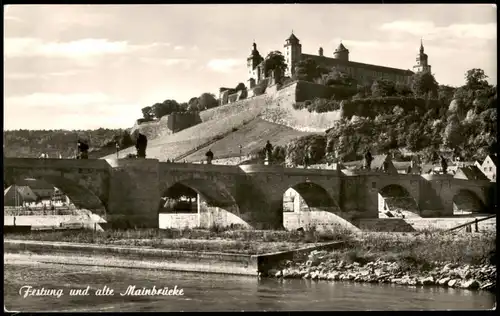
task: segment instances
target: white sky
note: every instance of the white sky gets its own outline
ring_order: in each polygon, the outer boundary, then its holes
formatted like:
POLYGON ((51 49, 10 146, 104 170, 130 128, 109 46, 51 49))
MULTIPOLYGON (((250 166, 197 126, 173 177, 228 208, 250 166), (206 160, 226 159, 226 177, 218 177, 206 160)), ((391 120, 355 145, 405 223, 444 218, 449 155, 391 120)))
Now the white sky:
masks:
POLYGON ((303 52, 316 54, 321 45, 326 56, 331 56, 340 39, 350 51, 350 60, 412 70, 422 36, 432 69, 439 84, 463 85, 464 73, 470 68, 483 68, 492 84, 496 84, 496 7, 492 5, 424 4, 415 5, 295 4, 261 5, 239 4, 213 4, 209 5, 18 5, 4 6, 4 129, 65 129, 128 128, 141 116, 140 108, 171 98, 183 103, 204 92, 217 93, 220 86, 232 87, 247 80, 246 63, 254 38, 262 55, 272 50, 283 50, 284 41, 293 30, 302 43, 303 52))

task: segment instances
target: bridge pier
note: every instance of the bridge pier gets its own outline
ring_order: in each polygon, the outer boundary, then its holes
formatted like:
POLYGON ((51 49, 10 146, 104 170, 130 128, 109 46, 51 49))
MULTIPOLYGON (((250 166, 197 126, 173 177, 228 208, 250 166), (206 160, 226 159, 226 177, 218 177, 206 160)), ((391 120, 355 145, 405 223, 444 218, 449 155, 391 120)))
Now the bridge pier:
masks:
POLYGON ((106 220, 111 227, 124 228, 159 228, 158 215, 158 210, 160 198, 159 164, 157 160, 149 159, 119 159, 111 162, 112 170, 110 177, 110 184, 108 206, 106 220))

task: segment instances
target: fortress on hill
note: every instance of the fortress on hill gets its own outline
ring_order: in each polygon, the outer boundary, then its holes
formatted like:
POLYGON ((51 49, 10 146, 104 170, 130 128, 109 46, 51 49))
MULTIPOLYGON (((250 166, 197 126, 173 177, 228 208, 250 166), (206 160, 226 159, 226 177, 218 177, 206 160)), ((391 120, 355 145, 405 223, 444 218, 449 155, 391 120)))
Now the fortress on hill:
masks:
MULTIPOLYGON (((284 55, 287 66, 285 77, 293 77, 295 73, 295 67, 300 60, 313 59, 317 64, 329 68, 335 67, 339 70, 349 75, 361 83, 369 83, 376 79, 381 78, 389 79, 394 82, 409 83, 410 79, 414 72, 402 69, 394 68, 384 66, 355 62, 349 60, 349 51, 341 42, 333 53, 333 57, 328 57, 323 54, 323 48, 319 47, 318 55, 304 54, 299 39, 294 35, 292 30, 292 34, 285 40, 284 49, 284 55)), ((262 57, 257 49, 257 45, 254 41, 252 50, 250 55, 247 59, 248 78, 248 87, 252 88, 266 78, 264 70, 264 57, 262 57)), ((421 42, 420 49, 416 59, 416 65, 412 67, 415 72, 431 71, 431 67, 428 63, 428 55, 424 53, 423 43, 421 42)))

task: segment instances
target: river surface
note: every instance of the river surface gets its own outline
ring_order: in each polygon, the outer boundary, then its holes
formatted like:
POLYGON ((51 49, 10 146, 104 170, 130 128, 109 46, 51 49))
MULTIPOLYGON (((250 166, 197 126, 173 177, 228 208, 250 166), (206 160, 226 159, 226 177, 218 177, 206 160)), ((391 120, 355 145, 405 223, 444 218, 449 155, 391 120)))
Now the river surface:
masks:
POLYGON ((254 277, 188 273, 141 269, 110 268, 54 264, 35 262, 27 257, 23 260, 10 260, 4 263, 4 299, 6 310, 27 312, 44 311, 189 311, 256 311, 355 310, 451 310, 492 309, 496 300, 495 295, 489 292, 433 287, 413 287, 393 285, 301 280, 258 279, 254 277), (121 296, 131 284, 138 288, 161 288, 165 287, 182 289, 184 295, 171 296, 121 296), (40 289, 63 289, 63 295, 58 298, 54 296, 29 296, 25 298, 19 294, 20 288, 27 285, 40 289), (69 296, 69 289, 84 289, 89 286, 89 296, 69 296), (105 286, 114 290, 115 296, 96 296, 95 291, 105 286))

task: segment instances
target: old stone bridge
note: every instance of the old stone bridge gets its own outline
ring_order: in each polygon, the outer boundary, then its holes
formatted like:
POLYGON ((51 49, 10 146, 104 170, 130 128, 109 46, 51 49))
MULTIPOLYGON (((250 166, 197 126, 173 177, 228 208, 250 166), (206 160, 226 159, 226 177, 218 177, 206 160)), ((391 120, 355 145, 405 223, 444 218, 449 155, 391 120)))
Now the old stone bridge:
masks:
POLYGON ((232 213, 249 226, 259 229, 275 229, 283 227, 283 193, 291 187, 303 197, 310 209, 326 211, 336 215, 339 219, 351 222, 361 218, 378 218, 378 192, 389 186, 402 187, 417 203, 421 216, 447 216, 453 214, 453 197, 461 192, 468 192, 478 198, 484 206, 488 204, 488 190, 491 185, 488 181, 457 179, 450 175, 424 175, 390 174, 372 171, 349 173, 336 170, 285 168, 280 166, 254 165, 228 166, 160 162, 154 159, 84 160, 11 158, 4 158, 4 184, 13 184, 18 180, 28 178, 44 179, 62 190, 79 207, 89 209, 104 216, 108 222, 128 221, 138 226, 149 227, 158 227, 158 213, 161 196, 177 182, 195 190, 208 206, 220 208, 232 213))

